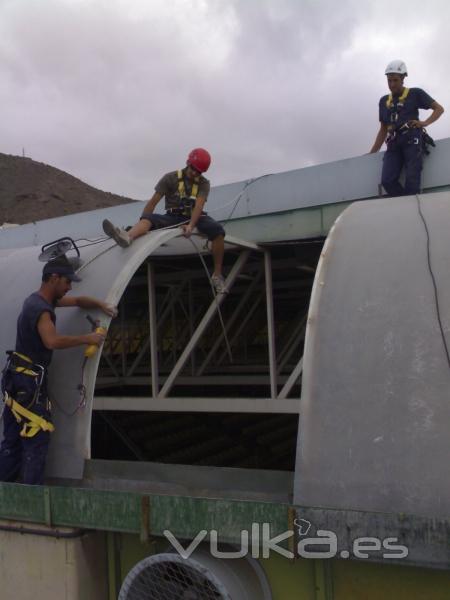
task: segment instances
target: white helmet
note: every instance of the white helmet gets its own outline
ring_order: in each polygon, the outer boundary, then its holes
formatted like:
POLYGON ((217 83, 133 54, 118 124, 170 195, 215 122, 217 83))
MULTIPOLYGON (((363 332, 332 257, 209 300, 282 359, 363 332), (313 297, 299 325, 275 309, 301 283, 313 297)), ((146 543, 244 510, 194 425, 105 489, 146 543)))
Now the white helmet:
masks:
POLYGON ((387 66, 385 70, 385 75, 392 74, 398 74, 407 76, 407 70, 406 65, 402 60, 398 59, 399 60, 394 60, 390 62, 387 66))

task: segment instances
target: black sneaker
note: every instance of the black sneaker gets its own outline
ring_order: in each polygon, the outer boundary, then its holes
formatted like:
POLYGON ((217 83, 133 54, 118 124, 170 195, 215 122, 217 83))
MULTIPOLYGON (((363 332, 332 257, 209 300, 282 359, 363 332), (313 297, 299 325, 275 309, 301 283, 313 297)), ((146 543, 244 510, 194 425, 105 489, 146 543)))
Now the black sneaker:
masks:
POLYGON ((211 278, 216 294, 227 294, 228 290, 226 289, 224 277, 222 276, 213 275, 211 278))

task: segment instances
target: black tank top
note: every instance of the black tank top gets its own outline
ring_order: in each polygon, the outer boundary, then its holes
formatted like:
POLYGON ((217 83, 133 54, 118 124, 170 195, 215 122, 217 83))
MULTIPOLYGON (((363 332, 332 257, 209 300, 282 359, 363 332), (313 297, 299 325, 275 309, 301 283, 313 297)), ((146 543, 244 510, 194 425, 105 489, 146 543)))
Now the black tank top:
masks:
POLYGON ((17 325, 16 351, 27 356, 34 362, 42 366, 46 367, 50 364, 52 356, 52 350, 47 349, 44 345, 42 341, 37 328, 37 324, 40 317, 44 312, 48 312, 53 323, 56 323, 55 307, 47 302, 37 291, 28 297, 25 301, 21 312, 18 318, 17 325))

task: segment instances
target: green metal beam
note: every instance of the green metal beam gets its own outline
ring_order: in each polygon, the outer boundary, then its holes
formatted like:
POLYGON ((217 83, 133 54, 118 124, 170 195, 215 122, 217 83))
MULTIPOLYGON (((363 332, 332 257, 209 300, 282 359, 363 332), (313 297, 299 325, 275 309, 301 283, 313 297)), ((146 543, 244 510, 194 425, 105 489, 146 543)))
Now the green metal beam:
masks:
POLYGON ((0 518, 30 522, 45 523, 57 526, 67 526, 108 531, 138 533, 144 538, 149 535, 161 536, 166 528, 181 539, 190 539, 202 530, 217 530, 220 540, 239 543, 242 529, 251 532, 251 523, 271 523, 271 535, 284 532, 288 529, 289 506, 284 504, 185 497, 151 495, 129 492, 107 491, 85 488, 33 486, 10 483, 0 483, 0 518))
MULTIPOLYGON (((83 488, 48 486, 32 486, 10 483, 0 483, 0 518, 15 521, 41 523, 56 526, 61 526, 138 534, 143 541, 163 535, 165 530, 169 530, 178 539, 192 540, 202 531, 217 530, 219 541, 240 544, 242 531, 248 531, 252 537, 252 525, 268 523, 271 537, 293 531, 294 535, 279 544, 295 555, 297 541, 295 519, 307 519, 316 528, 334 532, 339 542, 338 556, 342 555, 341 550, 352 550, 353 539, 374 536, 382 540, 394 537, 409 549, 409 556, 400 560, 401 564, 411 564, 435 568, 450 569, 450 519, 443 519, 413 515, 372 513, 364 511, 325 509, 310 507, 295 507, 282 503, 192 497, 169 495, 156 495, 134 492, 111 491, 83 488)), ((373 555, 370 560, 382 560, 381 556, 373 555)), ((392 565, 396 560, 388 560, 392 565)))

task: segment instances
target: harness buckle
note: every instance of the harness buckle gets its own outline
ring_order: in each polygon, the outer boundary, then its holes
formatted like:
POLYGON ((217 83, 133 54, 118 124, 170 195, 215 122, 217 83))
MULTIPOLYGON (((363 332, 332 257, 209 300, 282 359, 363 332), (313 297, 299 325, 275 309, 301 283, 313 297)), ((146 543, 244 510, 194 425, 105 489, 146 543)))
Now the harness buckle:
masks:
POLYGON ((387 145, 393 143, 396 138, 396 131, 394 130, 390 130, 388 133, 388 134, 385 141, 387 145))
POLYGON ((185 197, 180 199, 181 205, 181 214, 187 217, 191 217, 193 208, 194 208, 195 203, 195 199, 191 197, 185 197))

